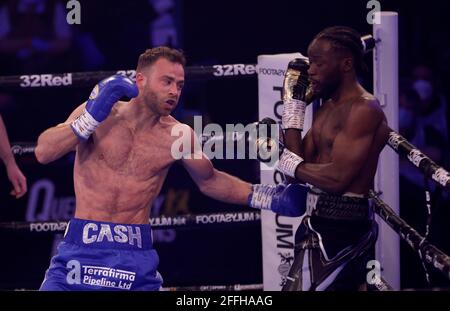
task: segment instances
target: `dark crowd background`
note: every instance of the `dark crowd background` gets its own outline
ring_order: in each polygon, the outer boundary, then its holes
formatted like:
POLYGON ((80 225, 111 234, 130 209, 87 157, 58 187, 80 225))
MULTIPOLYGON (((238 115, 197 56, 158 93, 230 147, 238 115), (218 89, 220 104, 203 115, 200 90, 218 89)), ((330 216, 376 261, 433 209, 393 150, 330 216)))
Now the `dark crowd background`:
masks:
MULTIPOLYGON (((183 49, 187 55, 188 66, 243 63, 254 64, 258 55, 298 52, 305 54, 308 44, 315 34, 327 26, 344 25, 355 28, 363 35, 373 32, 366 20, 369 9, 365 0, 329 1, 243 1, 231 0, 223 1, 141 0, 123 1, 99 0, 81 1, 81 25, 66 24, 66 0, 1 0, 0 5, 0 76, 25 74, 134 69, 139 54, 151 46, 166 45, 183 49)), ((449 21, 450 6, 448 1, 393 1, 380 1, 382 11, 397 11, 399 15, 400 132, 448 170, 448 111, 450 58, 449 21)), ((198 229, 155 230, 155 243, 161 259, 160 271, 165 279, 165 286, 221 285, 262 283, 261 236, 260 225, 209 226, 198 229)), ((10 188, 4 167, 0 166, 0 222, 62 220, 73 217, 74 205, 72 173, 73 154, 45 166, 38 164, 31 154, 15 158, 28 180, 29 191, 25 197, 15 200, 8 195, 10 188)), ((5 122, 11 142, 35 142, 42 131, 65 120, 73 109, 86 100, 91 88, 72 87, 13 90, 0 89, 0 112, 5 122)), ((257 121, 257 80, 253 78, 216 81, 187 81, 181 101, 174 115, 183 122, 190 123, 193 115, 202 115, 205 120, 223 125, 257 121)), ((28 288, 37 289, 42 280, 55 244, 62 236, 48 233, 23 233, 7 231, 0 235, 2 273, 0 277, 0 289, 28 288)), ((180 165, 173 165, 154 210, 155 215, 172 215, 234 211, 250 211, 249 208, 216 202, 202 195, 180 165)), ((423 235, 426 223, 425 180, 407 163, 401 163, 401 216, 423 235)), ((448 195, 429 185, 432 196, 433 215, 430 236, 431 242, 450 255, 450 211, 448 195)), ((425 281, 424 270, 418 257, 402 241, 401 250, 401 288, 423 288, 448 287, 450 283, 432 272, 431 285, 425 281)), ((215 167, 252 182, 258 182, 258 163, 248 160, 213 160, 215 167)), ((366 88, 371 90, 371 72, 360 78, 366 88)), ((365 62, 372 67, 372 57, 368 55, 365 62)))

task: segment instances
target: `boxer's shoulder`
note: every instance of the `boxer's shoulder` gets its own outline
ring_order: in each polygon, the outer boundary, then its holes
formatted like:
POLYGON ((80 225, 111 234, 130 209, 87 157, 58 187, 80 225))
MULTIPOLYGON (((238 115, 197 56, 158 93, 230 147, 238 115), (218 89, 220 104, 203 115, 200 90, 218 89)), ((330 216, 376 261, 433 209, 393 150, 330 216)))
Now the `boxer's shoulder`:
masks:
POLYGON ((172 116, 170 115, 166 116, 164 116, 160 117, 160 124, 161 124, 165 126, 172 127, 176 125, 184 125, 186 124, 182 123, 172 116))
POLYGON ((129 106, 130 102, 122 101, 118 101, 113 107, 110 114, 110 117, 114 117, 118 118, 125 119, 127 106, 128 104, 129 106))
POLYGON ((380 120, 383 118, 384 114, 381 107, 379 101, 375 97, 370 94, 366 95, 368 96, 364 95, 357 99, 355 101, 352 105, 351 113, 354 117, 375 120, 380 120))
POLYGON ((183 133, 183 135, 190 134, 194 132, 193 128, 189 125, 185 123, 183 123, 171 116, 166 116, 161 118, 160 119, 160 123, 165 129, 166 130, 173 135, 180 135, 176 133, 183 133))

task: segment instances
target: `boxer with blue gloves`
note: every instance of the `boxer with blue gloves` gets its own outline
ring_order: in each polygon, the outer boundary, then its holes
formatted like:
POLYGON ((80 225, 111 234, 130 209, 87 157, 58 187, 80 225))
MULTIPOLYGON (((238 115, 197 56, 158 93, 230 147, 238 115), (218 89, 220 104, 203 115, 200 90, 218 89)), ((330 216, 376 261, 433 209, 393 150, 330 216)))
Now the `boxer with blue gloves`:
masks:
POLYGON ((48 129, 39 136, 35 154, 38 161, 44 164, 54 161, 70 151, 77 151, 73 170, 76 201, 75 216, 69 223, 64 239, 58 246, 58 252, 52 259, 40 290, 159 290, 163 281, 157 270, 159 259, 156 251, 153 247, 149 219, 152 206, 160 191, 170 166, 178 160, 184 166, 202 193, 214 199, 235 204, 250 205, 256 208, 269 209, 284 215, 297 216, 303 214, 305 191, 297 185, 285 186, 253 185, 214 168, 210 160, 198 146, 197 137, 189 126, 178 121, 170 115, 177 105, 183 88, 185 59, 180 51, 166 47, 156 47, 141 54, 138 61, 135 83, 125 77, 115 76, 105 79, 94 88, 87 102, 76 108, 65 122, 48 129), (120 101, 121 96, 132 98, 129 102, 120 101), (188 143, 177 147, 180 141, 188 143))

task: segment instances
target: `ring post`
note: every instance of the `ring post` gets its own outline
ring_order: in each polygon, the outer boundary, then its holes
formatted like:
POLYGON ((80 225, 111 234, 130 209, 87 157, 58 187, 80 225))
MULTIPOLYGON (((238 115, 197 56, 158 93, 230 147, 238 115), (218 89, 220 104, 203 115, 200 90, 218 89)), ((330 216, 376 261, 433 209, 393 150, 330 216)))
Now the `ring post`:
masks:
MULTIPOLYGON (((373 67, 374 94, 378 99, 386 116, 389 126, 396 131, 398 131, 398 14, 395 12, 378 12, 374 14, 380 14, 379 24, 374 23, 373 30, 373 35, 377 43, 373 56, 373 67)), ((379 229, 379 236, 376 249, 376 257, 380 261, 383 273, 383 278, 396 290, 400 290, 400 258, 399 237, 387 224, 378 219, 379 229)), ((375 191, 381 192, 381 196, 385 202, 391 206, 398 215, 399 213, 399 169, 398 156, 391 148, 385 148, 380 156, 377 174, 376 173, 375 191)))

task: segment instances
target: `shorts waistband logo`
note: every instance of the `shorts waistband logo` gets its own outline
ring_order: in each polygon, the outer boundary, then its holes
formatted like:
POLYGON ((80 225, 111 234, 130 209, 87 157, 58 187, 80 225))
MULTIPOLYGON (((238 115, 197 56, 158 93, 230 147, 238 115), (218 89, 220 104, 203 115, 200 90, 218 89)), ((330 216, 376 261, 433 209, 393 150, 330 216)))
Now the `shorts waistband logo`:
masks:
POLYGON ((108 242, 127 243, 131 245, 135 245, 139 248, 142 248, 142 241, 141 230, 139 226, 134 227, 132 226, 118 225, 100 224, 100 229, 98 224, 94 223, 88 223, 84 225, 82 239, 85 244, 97 243, 102 242, 106 239, 108 242))

